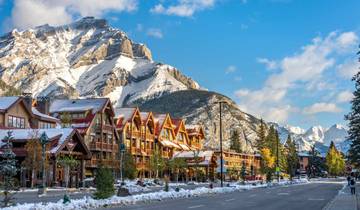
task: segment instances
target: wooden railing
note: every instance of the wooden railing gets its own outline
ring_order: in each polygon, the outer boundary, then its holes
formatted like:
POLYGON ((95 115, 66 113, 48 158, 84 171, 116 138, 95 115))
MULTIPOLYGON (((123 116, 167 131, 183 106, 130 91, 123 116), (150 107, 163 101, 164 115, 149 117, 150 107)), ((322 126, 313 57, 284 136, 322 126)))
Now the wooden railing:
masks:
POLYGON ((118 145, 116 144, 111 144, 103 142, 92 142, 94 143, 90 143, 90 150, 105 151, 117 151, 118 149, 118 145))

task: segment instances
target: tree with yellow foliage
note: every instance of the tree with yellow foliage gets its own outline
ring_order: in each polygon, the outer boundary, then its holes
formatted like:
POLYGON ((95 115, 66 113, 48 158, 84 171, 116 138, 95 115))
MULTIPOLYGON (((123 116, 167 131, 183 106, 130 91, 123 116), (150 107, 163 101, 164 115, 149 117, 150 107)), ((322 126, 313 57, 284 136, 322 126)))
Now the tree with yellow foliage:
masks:
POLYGON ((270 182, 272 177, 272 174, 274 170, 275 162, 275 158, 271 153, 270 149, 268 148, 264 148, 260 150, 261 158, 262 156, 261 167, 261 172, 264 174, 266 174, 266 178, 267 182, 270 182))
POLYGON ((326 164, 329 174, 335 176, 341 175, 344 171, 345 167, 345 161, 342 155, 336 148, 333 142, 331 142, 328 152, 326 156, 326 164))

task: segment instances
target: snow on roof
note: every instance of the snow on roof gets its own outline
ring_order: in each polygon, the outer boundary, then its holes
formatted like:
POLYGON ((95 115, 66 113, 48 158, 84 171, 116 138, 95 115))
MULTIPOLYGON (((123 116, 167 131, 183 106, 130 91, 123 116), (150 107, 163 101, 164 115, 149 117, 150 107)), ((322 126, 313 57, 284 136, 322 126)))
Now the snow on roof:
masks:
POLYGON ((7 109, 19 99, 19 96, 11 96, 9 97, 0 97, 0 110, 5 110, 7 109))
POLYGON ((92 110, 94 114, 102 110, 108 100, 107 98, 90 98, 86 99, 71 99, 73 100, 65 99, 60 99, 56 100, 51 104, 50 109, 50 113, 61 112, 76 112, 92 110))
POLYGON ((173 156, 173 158, 187 158, 192 159, 190 158, 195 158, 195 155, 200 158, 204 158, 204 160, 198 164, 201 165, 209 165, 214 154, 214 151, 198 151, 200 152, 194 151, 182 151, 180 152, 175 152, 173 156))
MULTIPOLYGON (((14 131, 12 132, 12 136, 16 142, 16 140, 27 140, 31 138, 36 138, 37 140, 41 136, 44 131, 50 139, 54 139, 52 138, 60 136, 58 143, 56 147, 52 148, 50 152, 53 153, 57 152, 58 148, 61 146, 74 130, 73 128, 52 128, 50 129, 18 129, 14 130, 8 129, 1 129, 0 132, 0 140, 1 140, 5 138, 7 135, 8 131, 14 131)), ((0 141, 0 147, 2 146, 4 142, 0 141)))
POLYGON ((136 109, 137 108, 115 108, 115 118, 125 118, 123 119, 127 120, 131 119, 132 116, 136 109))
POLYGON ((32 107, 32 113, 37 116, 44 118, 45 118, 56 121, 60 121, 60 120, 54 117, 44 114, 40 112, 34 107, 32 107))
POLYGON ((182 149, 179 145, 175 143, 168 140, 162 140, 160 141, 159 141, 163 146, 168 147, 180 149, 182 149))

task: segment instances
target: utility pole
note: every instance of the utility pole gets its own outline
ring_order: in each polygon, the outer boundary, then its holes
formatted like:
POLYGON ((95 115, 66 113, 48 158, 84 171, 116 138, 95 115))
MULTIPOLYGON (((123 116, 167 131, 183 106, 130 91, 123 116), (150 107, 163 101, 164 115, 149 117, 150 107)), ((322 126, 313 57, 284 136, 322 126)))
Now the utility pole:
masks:
POLYGON ((276 167, 277 179, 279 183, 280 181, 280 174, 279 159, 279 141, 280 141, 278 137, 278 135, 276 135, 276 140, 277 154, 276 167))
POLYGON ((221 183, 221 187, 223 187, 223 153, 222 132, 222 104, 227 102, 225 101, 220 101, 217 103, 219 103, 220 119, 219 127, 220 131, 219 134, 220 132, 220 167, 221 183))

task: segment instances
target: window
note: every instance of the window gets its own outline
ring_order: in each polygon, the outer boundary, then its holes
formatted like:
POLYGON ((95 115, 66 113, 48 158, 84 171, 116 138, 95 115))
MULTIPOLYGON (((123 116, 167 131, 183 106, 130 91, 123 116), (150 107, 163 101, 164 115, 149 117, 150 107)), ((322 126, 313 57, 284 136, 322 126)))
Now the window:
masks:
POLYGON ((9 116, 8 117, 8 127, 19 128, 25 128, 25 119, 21 117, 9 116))

